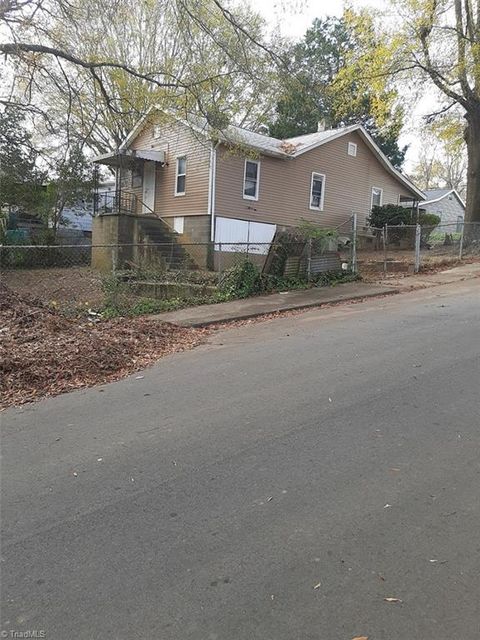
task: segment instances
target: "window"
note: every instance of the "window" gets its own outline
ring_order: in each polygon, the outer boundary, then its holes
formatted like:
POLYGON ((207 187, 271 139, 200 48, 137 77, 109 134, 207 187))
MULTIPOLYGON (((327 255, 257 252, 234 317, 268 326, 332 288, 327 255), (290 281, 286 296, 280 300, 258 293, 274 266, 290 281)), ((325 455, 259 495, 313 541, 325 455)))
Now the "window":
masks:
POLYGON ((153 128, 153 136, 155 139, 159 139, 161 136, 161 125, 159 124, 155 124, 153 128))
POLYGON ((357 156, 357 144, 352 142, 348 142, 348 149, 347 151, 348 155, 355 157, 357 156))
POLYGON ((174 231, 179 234, 183 234, 184 232, 184 217, 174 217, 173 223, 174 231))
POLYGON ((259 182, 260 162, 255 161, 245 160, 243 194, 243 199, 258 200, 259 188, 259 182))
POLYGON ((383 190, 379 188, 375 187, 372 188, 371 199, 371 207, 378 206, 382 206, 383 192, 383 190))
POLYGON ((135 164, 135 165, 131 172, 131 184, 132 188, 137 188, 142 186, 143 182, 143 166, 139 164, 135 164))
POLYGON ((181 195, 185 195, 186 189, 186 157, 179 157, 176 161, 176 173, 175 194, 176 196, 181 195))
POLYGON ((310 205, 310 209, 323 210, 324 195, 325 187, 325 175, 313 172, 312 171, 311 184, 310 205))

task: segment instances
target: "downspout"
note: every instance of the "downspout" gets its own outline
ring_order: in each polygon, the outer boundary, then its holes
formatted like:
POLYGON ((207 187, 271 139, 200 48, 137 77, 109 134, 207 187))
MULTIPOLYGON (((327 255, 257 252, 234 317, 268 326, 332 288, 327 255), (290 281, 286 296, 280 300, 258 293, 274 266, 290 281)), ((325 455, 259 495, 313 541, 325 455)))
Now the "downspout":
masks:
POLYGON ((219 144, 219 141, 214 145, 212 141, 212 145, 210 151, 209 183, 208 200, 208 206, 209 214, 211 217, 211 224, 210 231, 211 241, 214 242, 215 238, 215 202, 216 180, 216 150, 219 144))

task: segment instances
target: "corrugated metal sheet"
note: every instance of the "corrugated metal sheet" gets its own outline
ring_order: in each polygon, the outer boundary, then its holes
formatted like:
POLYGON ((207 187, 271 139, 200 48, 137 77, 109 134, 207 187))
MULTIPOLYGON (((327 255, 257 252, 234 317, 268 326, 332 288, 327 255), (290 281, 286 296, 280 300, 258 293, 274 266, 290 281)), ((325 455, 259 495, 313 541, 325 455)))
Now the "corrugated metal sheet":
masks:
MULTIPOLYGON (((310 269, 311 275, 331 271, 339 271, 341 268, 341 261, 336 253, 327 253, 317 256, 312 256, 310 264, 310 269)), ((307 258, 303 255, 301 256, 290 256, 286 259, 284 274, 285 277, 292 277, 305 276, 307 271, 307 258)))
POLYGON ((341 269, 341 262, 336 252, 331 254, 325 254, 321 256, 316 256, 311 258, 311 273, 314 274, 330 271, 335 271, 341 269))

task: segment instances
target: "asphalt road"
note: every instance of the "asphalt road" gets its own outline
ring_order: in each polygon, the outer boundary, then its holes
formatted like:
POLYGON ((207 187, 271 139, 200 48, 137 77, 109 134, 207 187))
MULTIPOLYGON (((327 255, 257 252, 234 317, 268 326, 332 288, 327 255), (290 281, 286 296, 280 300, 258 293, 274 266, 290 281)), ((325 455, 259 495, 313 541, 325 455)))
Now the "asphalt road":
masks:
POLYGON ((215 334, 210 345, 165 359, 137 380, 135 376, 115 384, 58 397, 3 414, 2 511, 2 628, 7 631, 44 630, 46 639, 192 640, 346 640, 365 635, 371 640, 472 640, 480 637, 480 279, 353 305, 314 311, 215 334))

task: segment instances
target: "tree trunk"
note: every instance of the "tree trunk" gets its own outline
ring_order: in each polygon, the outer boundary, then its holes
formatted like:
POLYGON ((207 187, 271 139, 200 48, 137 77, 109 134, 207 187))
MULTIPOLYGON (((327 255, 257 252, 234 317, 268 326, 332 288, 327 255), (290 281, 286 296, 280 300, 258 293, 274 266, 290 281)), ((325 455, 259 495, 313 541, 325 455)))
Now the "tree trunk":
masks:
POLYGON ((465 217, 465 222, 476 222, 480 223, 480 105, 476 105, 466 113, 467 125, 465 132, 465 139, 467 144, 468 160, 466 208, 465 217))

